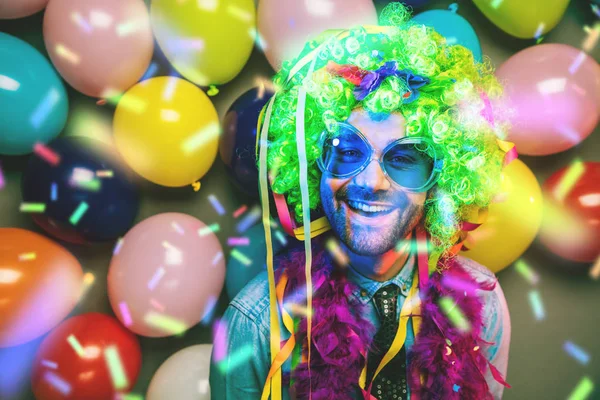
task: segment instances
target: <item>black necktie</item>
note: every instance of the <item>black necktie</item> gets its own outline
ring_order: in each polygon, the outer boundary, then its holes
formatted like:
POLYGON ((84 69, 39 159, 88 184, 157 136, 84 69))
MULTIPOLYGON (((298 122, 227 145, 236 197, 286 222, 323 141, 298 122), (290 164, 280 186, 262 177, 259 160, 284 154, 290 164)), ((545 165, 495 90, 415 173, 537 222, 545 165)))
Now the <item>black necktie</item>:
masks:
MULTIPOLYGON (((378 290, 373 298, 378 312, 381 324, 379 329, 374 338, 374 348, 368 357, 367 381, 368 383, 374 374, 377 367, 391 345, 397 331, 399 322, 397 312, 397 299, 401 289, 396 284, 390 284, 378 290)), ((371 390, 371 394, 380 400, 406 400, 407 396, 406 369, 406 359, 405 346, 403 346, 400 352, 383 368, 374 381, 371 390)))

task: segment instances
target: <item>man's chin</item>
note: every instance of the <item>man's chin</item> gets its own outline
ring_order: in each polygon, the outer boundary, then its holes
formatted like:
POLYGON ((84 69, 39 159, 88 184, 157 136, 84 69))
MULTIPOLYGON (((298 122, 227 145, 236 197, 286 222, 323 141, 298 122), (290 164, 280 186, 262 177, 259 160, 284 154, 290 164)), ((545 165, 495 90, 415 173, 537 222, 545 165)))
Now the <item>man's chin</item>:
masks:
POLYGON ((356 242, 352 240, 344 240, 343 242, 350 251, 357 255, 373 257, 382 255, 394 247, 393 245, 387 246, 381 243, 373 244, 369 244, 362 242, 356 242))

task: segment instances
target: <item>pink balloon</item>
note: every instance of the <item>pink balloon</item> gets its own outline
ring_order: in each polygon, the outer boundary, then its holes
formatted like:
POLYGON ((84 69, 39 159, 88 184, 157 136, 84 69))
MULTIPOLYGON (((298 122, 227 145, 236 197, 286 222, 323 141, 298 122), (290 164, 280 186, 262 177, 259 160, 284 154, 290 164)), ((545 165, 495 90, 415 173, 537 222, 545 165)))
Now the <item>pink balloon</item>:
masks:
POLYGON ((265 43, 264 52, 271 66, 276 70, 280 70, 283 60, 291 59, 297 56, 303 48, 306 41, 315 38, 323 32, 330 29, 345 29, 358 25, 377 25, 377 13, 372 0, 260 0, 258 8, 258 30, 265 43))
POLYGON ((137 82, 148 68, 153 52, 153 40, 148 11, 142 0, 50 0, 44 16, 44 38, 47 50, 54 65, 65 80, 78 91, 93 97, 110 97, 125 91, 137 82))
POLYGON ((119 320, 132 331, 138 334, 151 337, 163 337, 181 333, 201 321, 204 316, 209 315, 223 287, 225 275, 225 264, 221 246, 219 240, 205 224, 197 219, 188 215, 179 213, 163 213, 148 218, 133 227, 116 247, 108 273, 108 292, 111 305, 119 320))
POLYGON ((45 7, 49 0, 0 0, 0 19, 12 19, 24 17, 31 15, 40 11, 45 7))
POLYGON ((600 66, 583 51, 564 44, 543 44, 527 48, 513 55, 497 69, 496 75, 505 84, 505 90, 514 113, 508 139, 515 143, 519 153, 529 155, 546 155, 561 152, 578 144, 592 132, 597 124, 600 116, 600 66))

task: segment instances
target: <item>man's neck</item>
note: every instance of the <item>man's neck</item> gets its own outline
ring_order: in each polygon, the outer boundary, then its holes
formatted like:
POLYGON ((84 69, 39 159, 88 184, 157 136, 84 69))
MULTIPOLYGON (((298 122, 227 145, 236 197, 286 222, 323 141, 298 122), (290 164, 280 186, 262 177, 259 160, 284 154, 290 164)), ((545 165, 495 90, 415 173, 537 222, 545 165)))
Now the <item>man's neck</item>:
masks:
POLYGON ((397 251, 395 247, 382 255, 372 256, 365 256, 356 254, 347 248, 344 243, 340 244, 348 257, 349 263, 352 268, 362 275, 376 281, 383 282, 389 280, 398 274, 402 269, 406 263, 411 251, 411 244, 412 232, 404 239, 404 243, 397 251))

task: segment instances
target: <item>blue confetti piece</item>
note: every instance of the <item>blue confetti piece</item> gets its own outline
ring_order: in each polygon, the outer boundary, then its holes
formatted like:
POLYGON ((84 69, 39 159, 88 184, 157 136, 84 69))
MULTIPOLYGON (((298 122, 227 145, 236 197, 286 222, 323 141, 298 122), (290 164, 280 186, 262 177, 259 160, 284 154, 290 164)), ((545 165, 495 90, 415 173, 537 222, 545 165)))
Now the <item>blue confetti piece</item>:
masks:
POLYGON ((545 319, 545 312, 544 307, 539 293, 536 289, 529 292, 529 301, 534 313, 536 320, 541 320, 545 319))
POLYGON ((52 183, 51 186, 51 201, 56 201, 58 198, 58 187, 56 183, 52 183))
POLYGON ((226 213, 225 210, 221 204, 215 196, 211 194, 211 195, 208 196, 209 201, 210 201, 213 207, 217 212, 218 214, 222 216, 223 215, 226 213))
POLYGON ((583 365, 587 365, 590 360, 590 356, 584 349, 569 341, 566 341, 563 346, 563 348, 570 356, 574 358, 583 365))
POLYGON ((31 116, 30 121, 32 125, 35 129, 39 129, 43 123, 45 121, 60 99, 60 93, 56 88, 52 88, 42 100, 38 105, 31 116))
POLYGON ((456 384, 454 384, 453 387, 454 392, 458 392, 458 391, 460 388, 460 386, 456 384))

